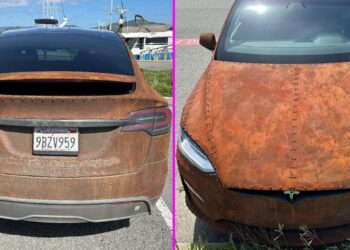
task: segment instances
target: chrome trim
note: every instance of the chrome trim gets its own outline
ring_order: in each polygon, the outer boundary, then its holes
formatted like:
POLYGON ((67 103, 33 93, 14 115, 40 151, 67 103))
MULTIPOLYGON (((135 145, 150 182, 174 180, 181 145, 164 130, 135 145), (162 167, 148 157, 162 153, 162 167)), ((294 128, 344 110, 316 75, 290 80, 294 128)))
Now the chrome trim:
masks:
POLYGON ((203 203, 205 203, 204 199, 199 195, 197 191, 195 191, 195 189, 184 180, 184 182, 190 191, 203 203))

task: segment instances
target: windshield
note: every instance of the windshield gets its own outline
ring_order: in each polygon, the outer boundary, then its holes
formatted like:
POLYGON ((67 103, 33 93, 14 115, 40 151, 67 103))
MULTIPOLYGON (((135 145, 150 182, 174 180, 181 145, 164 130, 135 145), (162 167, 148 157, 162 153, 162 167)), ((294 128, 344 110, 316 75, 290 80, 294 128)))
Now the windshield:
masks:
POLYGON ((40 33, 30 34, 6 35, 0 36, 0 73, 26 72, 49 71, 68 71, 87 72, 106 73, 128 75, 134 75, 131 60, 128 52, 122 40, 118 37, 113 35, 97 34, 78 34, 63 32, 44 32, 40 33))
POLYGON ((238 0, 235 5, 230 15, 219 44, 216 56, 216 60, 261 63, 320 63, 350 61, 350 0, 238 0))

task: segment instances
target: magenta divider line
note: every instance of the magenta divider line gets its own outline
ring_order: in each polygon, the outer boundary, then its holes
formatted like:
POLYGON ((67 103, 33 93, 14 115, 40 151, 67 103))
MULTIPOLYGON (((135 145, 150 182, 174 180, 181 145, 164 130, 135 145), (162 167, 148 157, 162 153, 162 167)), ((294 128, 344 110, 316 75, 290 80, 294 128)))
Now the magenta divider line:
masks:
POLYGON ((172 16, 173 28, 173 47, 172 70, 172 84, 173 82, 172 91, 172 99, 173 97, 172 104, 173 115, 172 124, 172 221, 172 250, 176 250, 176 166, 176 110, 176 0, 173 0, 172 5, 172 12, 173 18, 172 16))

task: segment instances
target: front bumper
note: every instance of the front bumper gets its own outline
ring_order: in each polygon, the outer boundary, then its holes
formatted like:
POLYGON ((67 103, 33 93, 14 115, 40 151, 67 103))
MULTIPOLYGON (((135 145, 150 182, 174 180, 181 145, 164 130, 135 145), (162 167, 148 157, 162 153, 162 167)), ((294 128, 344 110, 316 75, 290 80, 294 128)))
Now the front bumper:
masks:
POLYGON ((290 237, 292 243, 300 237, 296 231, 299 231, 300 227, 305 226, 320 233, 319 237, 322 237, 323 243, 332 243, 347 239, 350 235, 350 192, 343 192, 332 195, 326 195, 308 196, 291 203, 287 198, 285 199, 271 195, 262 195, 234 190, 224 188, 215 174, 208 175, 201 172, 191 165, 178 150, 177 155, 178 165, 180 173, 186 193, 187 204, 194 214, 208 223, 220 230, 227 231, 235 231, 238 226, 253 228, 263 228, 273 232, 282 224, 286 234, 295 235, 290 237))
POLYGON ((151 214, 151 209, 154 205, 157 199, 151 200, 145 197, 130 198, 124 199, 105 200, 83 201, 64 201, 17 199, 5 197, 0 197, 0 218, 5 219, 19 221, 26 221, 52 223, 76 223, 91 222, 95 223, 112 221, 126 219, 144 214, 151 214))

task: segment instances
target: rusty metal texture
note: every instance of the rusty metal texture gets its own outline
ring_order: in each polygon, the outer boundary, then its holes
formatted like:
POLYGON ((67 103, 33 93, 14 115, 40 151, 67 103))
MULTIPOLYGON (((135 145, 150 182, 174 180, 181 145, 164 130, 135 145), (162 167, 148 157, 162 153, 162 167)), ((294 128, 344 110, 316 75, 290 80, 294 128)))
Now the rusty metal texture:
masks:
POLYGON ((81 151, 78 157, 63 157, 31 156, 32 145, 31 141, 32 131, 14 130, 7 134, 2 127, 0 141, 7 143, 1 144, 0 159, 0 196, 20 198, 58 200, 94 200, 144 196, 152 198, 159 198, 164 187, 167 170, 168 145, 169 135, 151 137, 142 132, 132 133, 121 133, 117 130, 107 131, 81 131, 81 151))
POLYGON ((200 37, 199 43, 204 47, 210 50, 215 50, 216 46, 216 39, 214 34, 213 33, 205 32, 207 33, 202 33, 200 37))
MULTIPOLYGON (((333 190, 346 190, 350 188, 350 146, 350 89, 348 81, 349 77, 350 63, 314 64, 289 65, 285 64, 254 64, 216 61, 213 55, 212 60, 185 104, 181 120, 181 126, 210 159, 216 173, 211 175, 202 173, 189 164, 178 149, 177 160, 180 174, 185 182, 186 200, 188 206, 194 214, 218 230, 236 232, 238 226, 244 226, 248 242, 254 235, 254 228, 263 228, 273 232, 280 224, 284 224, 286 241, 278 242, 282 245, 298 246, 302 244, 296 230, 305 225, 315 230, 321 242, 316 240, 313 245, 321 245, 339 242, 350 238, 350 215, 348 211, 350 195, 348 192, 328 193, 333 190), (302 194, 314 191, 320 191, 317 195, 297 200, 292 204, 283 193, 286 190, 298 190, 302 194), (272 196, 272 192, 280 192, 280 197, 272 196)), ((269 244, 261 238, 260 243, 269 244)))
MULTIPOLYGON (((285 234, 291 231, 299 229, 302 226, 307 225, 309 229, 319 231, 318 237, 320 237, 324 243, 332 243, 349 238, 350 234, 349 228, 350 220, 350 212, 347 210, 350 204, 349 193, 344 194, 317 196, 306 199, 302 199, 292 204, 287 200, 279 197, 243 194, 223 187, 215 174, 210 175, 202 173, 193 167, 182 155, 179 150, 176 155, 181 176, 186 183, 185 186, 188 206, 194 214, 216 228, 221 230, 234 232, 234 225, 246 225, 250 227, 263 228, 267 231, 277 229, 280 225, 284 225, 285 234), (201 196, 202 200, 195 195, 192 190, 201 196)), ((288 244, 301 244, 298 238, 286 235, 289 240, 288 244)))
MULTIPOLYGON (((166 100, 160 96, 157 92, 150 88, 145 81, 140 70, 135 68, 136 77, 121 76, 117 76, 95 73, 83 73, 82 80, 97 80, 102 81, 106 80, 111 81, 116 81, 115 85, 124 81, 128 83, 136 80, 136 90, 132 93, 127 95, 111 96, 24 96, 0 95, 0 118, 29 118, 33 119, 37 118, 58 119, 120 119, 124 118, 132 112, 136 110, 144 109, 159 106, 167 106, 166 100), (55 112, 50 111, 55 108, 55 112)), ((42 75, 33 73, 30 77, 26 73, 25 75, 9 76, 9 74, 5 74, 4 79, 18 79, 22 77, 27 80, 50 80, 52 76, 56 80, 77 80, 72 76, 76 73, 70 73, 66 75, 65 72, 43 72, 42 75)), ((0 84, 2 80, 2 74, 0 74, 0 84)))
POLYGON ((167 160, 152 164, 144 164, 142 170, 129 174, 98 177, 64 178, 55 178, 43 176, 28 176, 0 174, 0 195, 6 197, 45 200, 99 200, 145 196, 151 198, 159 198, 163 190, 164 184, 164 176, 166 176, 166 172, 167 160))
POLYGON ((251 64, 228 62, 221 62, 213 60, 184 108, 182 126, 186 131, 206 153, 211 161, 223 186, 236 188, 270 190, 325 190, 350 188, 350 153, 349 141, 350 135, 350 89, 348 84, 350 63, 299 65, 285 65, 251 64), (204 123, 197 122, 204 118, 204 123))
MULTIPOLYGON (((119 128, 81 128, 80 133, 80 153, 78 157, 56 156, 32 156, 32 128, 0 126, 0 196, 19 198, 47 200, 89 200, 110 199, 145 196, 152 199, 160 197, 164 187, 167 171, 167 163, 170 133, 153 137, 143 132, 122 133, 119 128)), ((44 72, 0 74, 0 82, 12 80, 21 81, 33 80, 58 81, 94 81, 112 81, 116 84, 125 84, 136 83, 136 88, 134 92, 126 95, 90 96, 36 96, 0 95, 0 118, 45 119, 125 119, 133 112, 148 108, 168 106, 166 100, 154 90, 148 86, 135 60, 131 56, 135 76, 128 76, 96 73, 66 72, 44 72)))

